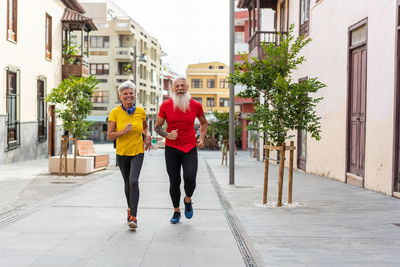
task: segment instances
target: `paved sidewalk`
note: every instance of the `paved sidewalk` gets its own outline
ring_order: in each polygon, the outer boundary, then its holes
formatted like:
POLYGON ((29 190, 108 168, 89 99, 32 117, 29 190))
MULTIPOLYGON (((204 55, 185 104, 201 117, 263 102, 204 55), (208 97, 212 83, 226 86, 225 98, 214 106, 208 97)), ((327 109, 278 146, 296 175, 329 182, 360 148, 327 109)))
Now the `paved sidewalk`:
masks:
MULTIPOLYGON (((378 193, 325 178, 300 172, 294 170, 293 200, 300 206, 279 208, 275 207, 262 207, 261 203, 262 199, 264 164, 249 157, 248 152, 239 152, 235 159, 235 185, 229 185, 228 166, 221 166, 221 156, 214 153, 205 152, 201 155, 209 165, 241 223, 248 237, 267 266, 350 266, 400 266, 398 258, 400 245, 400 200, 378 193)), ((276 165, 270 165, 269 195, 268 202, 277 201, 277 179, 278 169, 276 165)), ((284 184, 284 201, 287 201, 287 175, 284 184)))
MULTIPOLYGON (((95 150, 111 153, 112 162, 107 170, 87 176, 63 178, 46 174, 48 161, 33 161, 14 164, 0 165, 0 266, 245 266, 243 247, 247 248, 251 259, 259 266, 399 266, 397 258, 400 246, 400 209, 400 200, 329 179, 294 171, 294 207, 261 206, 264 164, 249 157, 248 152, 239 151, 235 161, 236 185, 228 185, 228 166, 222 166, 220 151, 200 151, 197 187, 194 197, 195 214, 192 220, 183 219, 179 225, 170 225, 169 220, 172 213, 168 190, 168 183, 162 149, 146 154, 140 180, 141 192, 138 217, 139 228, 136 232, 127 228, 122 178, 115 164, 114 150, 111 145, 98 145, 95 150), (74 183, 61 183, 67 181, 74 183)), ((277 189, 277 166, 270 165, 269 202, 276 201, 277 189)), ((284 196, 286 202, 287 178, 285 177, 284 196)))
POLYGON ((37 204, 28 205, 22 210, 9 212, 16 221, 8 224, 6 214, 0 215, 0 266, 245 266, 240 252, 237 246, 209 177, 204 161, 200 160, 196 194, 194 198, 194 217, 190 220, 183 218, 180 224, 173 225, 168 222, 172 212, 168 191, 169 185, 164 165, 163 150, 156 150, 146 155, 140 179, 141 194, 138 215, 139 228, 135 231, 129 230, 126 224, 126 204, 121 176, 118 169, 111 163, 107 175, 47 198, 37 204))

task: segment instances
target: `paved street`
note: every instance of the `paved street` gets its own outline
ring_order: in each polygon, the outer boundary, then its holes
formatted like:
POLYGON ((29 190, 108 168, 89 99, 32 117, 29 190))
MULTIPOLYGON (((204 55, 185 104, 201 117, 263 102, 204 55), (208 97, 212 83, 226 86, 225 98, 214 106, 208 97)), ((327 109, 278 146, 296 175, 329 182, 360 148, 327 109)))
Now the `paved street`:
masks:
MULTIPOLYGON (((192 220, 183 219, 179 225, 173 225, 168 222, 172 214, 162 148, 146 154, 140 180, 141 193, 138 216, 139 228, 135 231, 129 230, 125 222, 126 217, 122 178, 115 165, 112 145, 96 145, 96 151, 112 153, 112 161, 107 170, 80 177, 59 177, 46 174, 47 161, 43 160, 0 165, 0 266, 247 266, 322 266, 398 266, 397 256, 400 245, 400 228, 394 224, 400 224, 400 200, 328 179, 294 171, 294 207, 261 207, 263 174, 263 163, 255 161, 247 152, 240 152, 236 158, 236 185, 228 185, 228 167, 221 165, 220 153, 216 151, 200 151, 199 156, 199 170, 196 190, 193 201, 195 214, 192 220)), ((272 166, 270 172, 269 202, 276 201, 276 166, 272 166)))

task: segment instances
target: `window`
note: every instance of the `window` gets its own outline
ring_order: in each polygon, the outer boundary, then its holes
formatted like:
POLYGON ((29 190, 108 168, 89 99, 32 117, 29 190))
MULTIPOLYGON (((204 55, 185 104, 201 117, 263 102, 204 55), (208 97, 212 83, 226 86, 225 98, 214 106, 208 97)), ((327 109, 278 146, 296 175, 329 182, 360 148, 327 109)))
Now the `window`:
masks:
POLYGON ((109 48, 109 36, 91 36, 90 39, 90 47, 93 48, 109 48))
POLYGON ((17 87, 18 82, 17 79, 18 78, 17 71, 13 72, 14 71, 7 71, 6 105, 7 117, 6 125, 7 129, 7 150, 15 148, 19 146, 20 140, 20 127, 18 106, 19 104, 19 95, 17 87))
POLYGON ((209 69, 214 69, 214 66, 209 66, 209 69))
POLYGON ((38 80, 37 81, 37 99, 38 107, 37 111, 38 121, 38 141, 41 142, 45 141, 47 137, 47 129, 46 125, 47 123, 46 114, 47 106, 45 100, 44 102, 45 94, 45 81, 40 79, 38 80))
POLYGON ((224 69, 224 66, 219 66, 218 69, 224 69))
POLYGON ((228 83, 227 79, 220 79, 220 88, 228 88, 228 83))
POLYGON ((17 0, 7 0, 7 40, 14 41, 16 42, 17 40, 17 0))
POLYGON ((107 91, 95 91, 92 96, 91 98, 91 102, 94 103, 108 103, 109 101, 109 92, 107 91))
POLYGON ((200 103, 201 105, 202 103, 202 98, 198 97, 193 97, 193 99, 200 103))
POLYGON ((52 60, 52 17, 47 14, 46 15, 46 21, 45 38, 45 42, 46 46, 45 55, 46 59, 52 60))
POLYGON ((244 32, 235 32, 235 43, 244 43, 244 32))
POLYGON ((194 88, 201 88, 203 87, 202 82, 202 80, 200 79, 192 79, 191 82, 191 87, 194 88))
POLYGON ((207 98, 207 101, 206 106, 209 107, 215 107, 215 99, 213 98, 207 98))
POLYGON ((207 79, 207 88, 215 88, 215 79, 207 79))
POLYGON ((219 101, 219 106, 222 107, 229 107, 229 98, 220 98, 219 101))
POLYGON ((109 64, 107 63, 105 64, 90 64, 90 74, 97 75, 105 75, 109 74, 109 64))
POLYGON ((299 34, 302 35, 308 35, 309 29, 309 25, 310 7, 310 0, 300 0, 300 27, 299 34))

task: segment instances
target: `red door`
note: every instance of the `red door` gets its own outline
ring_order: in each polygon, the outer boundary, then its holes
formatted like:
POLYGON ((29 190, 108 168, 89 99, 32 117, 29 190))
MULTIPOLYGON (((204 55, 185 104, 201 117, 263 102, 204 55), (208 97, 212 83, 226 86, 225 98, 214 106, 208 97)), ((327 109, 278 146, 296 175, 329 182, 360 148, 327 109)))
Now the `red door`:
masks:
POLYGON ((349 125, 348 160, 349 158, 348 167, 348 172, 361 178, 365 177, 364 176, 365 152, 365 128, 366 98, 366 48, 365 47, 358 48, 351 51, 350 72, 351 70, 350 82, 349 117, 349 125))

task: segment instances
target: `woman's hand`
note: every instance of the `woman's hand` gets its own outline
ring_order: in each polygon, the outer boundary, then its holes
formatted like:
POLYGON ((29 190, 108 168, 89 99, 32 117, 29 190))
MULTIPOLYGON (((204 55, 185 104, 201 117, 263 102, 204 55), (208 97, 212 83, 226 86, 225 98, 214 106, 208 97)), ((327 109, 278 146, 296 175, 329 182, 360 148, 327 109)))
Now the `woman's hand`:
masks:
POLYGON ((128 123, 125 128, 124 131, 125 134, 129 132, 132 128, 132 124, 130 123, 128 123))
POLYGON ((144 150, 146 151, 150 151, 152 145, 151 144, 151 136, 147 135, 145 136, 144 145, 144 150))

